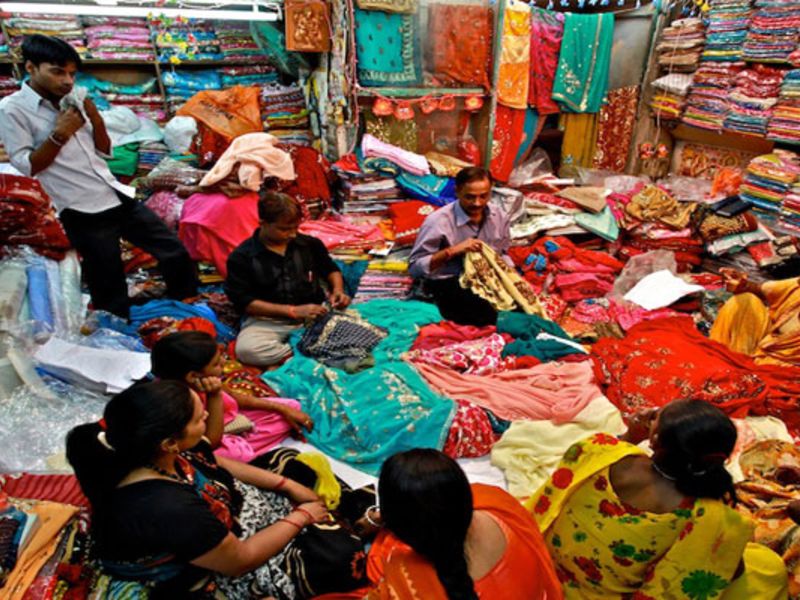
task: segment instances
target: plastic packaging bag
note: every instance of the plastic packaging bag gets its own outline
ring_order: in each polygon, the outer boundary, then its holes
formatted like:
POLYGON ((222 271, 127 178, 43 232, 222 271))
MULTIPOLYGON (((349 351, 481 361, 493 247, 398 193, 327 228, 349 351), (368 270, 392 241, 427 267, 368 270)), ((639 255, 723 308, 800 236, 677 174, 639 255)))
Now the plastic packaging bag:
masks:
POLYGON ((606 296, 622 302, 626 293, 631 289, 643 278, 652 273, 663 270, 668 270, 675 276, 678 272, 677 263, 673 252, 665 250, 655 250, 633 257, 629 260, 616 280, 612 291, 606 296))
POLYGON ((527 160, 513 169, 509 177, 509 185, 513 187, 522 187, 533 182, 535 179, 544 175, 552 174, 553 171, 551 162, 548 156, 544 150, 540 148, 535 148, 527 160))
POLYGON ((650 184, 651 182, 650 178, 646 176, 616 175, 605 178, 603 185, 614 193, 625 194, 631 194, 638 186, 650 184))
POLYGON ((225 90, 215 91, 201 91, 188 100, 176 113, 180 116, 187 116, 192 117, 229 141, 243 134, 262 131, 261 113, 259 101, 259 88, 236 86, 225 90))
POLYGON ((176 116, 169 121, 164 128, 164 141, 172 153, 183 154, 188 153, 193 139, 198 131, 197 121, 193 118, 188 116, 176 116))
POLYGON ((200 180, 205 176, 206 171, 199 169, 188 164, 169 157, 165 157, 159 163, 142 182, 142 186, 154 190, 158 190, 162 189, 173 190, 180 185, 191 186, 199 185, 200 180))
POLYGON ((576 186, 577 185, 601 187, 605 187, 605 180, 610 177, 617 176, 620 174, 607 170, 600 170, 582 167, 575 167, 576 174, 575 179, 576 186))
POLYGON ((712 185, 710 181, 703 179, 691 177, 687 177, 671 174, 659 182, 668 188, 673 197, 678 201, 701 202, 707 202, 711 196, 711 189, 712 185))

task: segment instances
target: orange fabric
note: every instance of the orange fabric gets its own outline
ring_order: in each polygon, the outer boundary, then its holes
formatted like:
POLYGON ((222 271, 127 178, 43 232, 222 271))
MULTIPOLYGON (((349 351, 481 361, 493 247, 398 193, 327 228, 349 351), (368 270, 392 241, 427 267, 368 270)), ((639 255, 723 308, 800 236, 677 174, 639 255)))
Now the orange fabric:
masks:
MULTIPOLYGON (((560 585, 543 539, 534 520, 517 500, 500 488, 481 484, 472 485, 474 510, 487 512, 496 519, 506 535, 507 547, 505 554, 489 573, 476 582, 478 597, 487 600, 499 598, 524 598, 528 600, 544 599, 551 600, 563 598, 560 585)), ((380 583, 366 596, 371 600, 387 600, 391 598, 430 600, 448 600, 433 566, 385 530, 376 539, 369 553, 367 571, 370 581, 380 583)))
POLYGON ((234 86, 225 90, 209 90, 201 91, 194 95, 175 113, 181 116, 191 116, 225 138, 229 142, 243 134, 262 131, 261 114, 259 100, 259 89, 255 87, 234 86))

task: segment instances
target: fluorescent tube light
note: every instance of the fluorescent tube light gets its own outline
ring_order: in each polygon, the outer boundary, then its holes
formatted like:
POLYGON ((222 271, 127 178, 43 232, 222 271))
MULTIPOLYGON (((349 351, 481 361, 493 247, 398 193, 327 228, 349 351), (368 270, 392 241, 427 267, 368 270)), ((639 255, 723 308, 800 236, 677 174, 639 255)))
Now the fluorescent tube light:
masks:
POLYGON ((0 11, 10 13, 99 16, 126 17, 141 17, 154 16, 179 17, 203 19, 256 21, 277 21, 280 17, 280 11, 277 6, 268 12, 257 9, 257 5, 252 5, 254 10, 225 10, 203 9, 188 9, 168 7, 154 7, 75 4, 43 4, 31 2, 26 3, 18 2, 0 2, 0 11))

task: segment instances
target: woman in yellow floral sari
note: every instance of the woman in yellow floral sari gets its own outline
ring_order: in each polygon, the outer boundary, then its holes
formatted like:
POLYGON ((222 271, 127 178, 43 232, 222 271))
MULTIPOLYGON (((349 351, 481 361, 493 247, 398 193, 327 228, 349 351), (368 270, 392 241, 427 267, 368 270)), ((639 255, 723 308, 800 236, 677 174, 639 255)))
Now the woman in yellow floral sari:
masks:
POLYGON ((597 434, 570 447, 559 466, 526 505, 538 521, 555 564, 567 600, 711 600, 774 600, 787 598, 787 574, 780 557, 762 545, 750 544, 754 524, 725 503, 735 499, 732 480, 723 465, 736 443, 736 431, 731 421, 716 407, 701 401, 674 401, 646 422, 654 452, 652 459, 633 443, 643 440, 648 433, 631 428, 627 442, 606 434, 597 434))
POLYGON ((764 282, 759 284, 747 280, 747 274, 731 269, 721 269, 727 288, 736 295, 727 301, 720 311, 710 332, 711 339, 723 343, 731 349, 754 357, 757 364, 793 365, 800 366, 800 278, 764 282))

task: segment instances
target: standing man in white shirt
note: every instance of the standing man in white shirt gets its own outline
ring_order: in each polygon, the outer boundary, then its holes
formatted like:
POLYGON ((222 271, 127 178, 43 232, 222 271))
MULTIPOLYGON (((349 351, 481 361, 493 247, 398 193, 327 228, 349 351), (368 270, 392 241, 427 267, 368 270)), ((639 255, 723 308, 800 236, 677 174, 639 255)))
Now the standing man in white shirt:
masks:
POLYGON ((61 39, 40 35, 26 37, 22 47, 24 65, 29 77, 20 90, 0 102, 0 134, 13 166, 24 175, 37 178, 54 203, 65 231, 72 245, 81 254, 84 276, 92 297, 93 308, 106 310, 128 318, 130 305, 119 244, 122 237, 157 258, 170 298, 181 299, 196 295, 198 282, 195 266, 178 238, 152 211, 129 196, 131 188, 115 180, 103 158, 111 155, 111 143, 103 121, 94 103, 88 98, 79 106, 61 107, 62 98, 71 94, 81 60, 75 49, 61 39))

